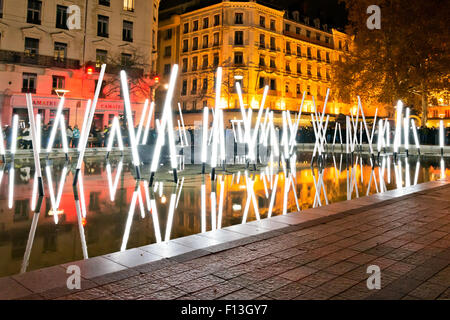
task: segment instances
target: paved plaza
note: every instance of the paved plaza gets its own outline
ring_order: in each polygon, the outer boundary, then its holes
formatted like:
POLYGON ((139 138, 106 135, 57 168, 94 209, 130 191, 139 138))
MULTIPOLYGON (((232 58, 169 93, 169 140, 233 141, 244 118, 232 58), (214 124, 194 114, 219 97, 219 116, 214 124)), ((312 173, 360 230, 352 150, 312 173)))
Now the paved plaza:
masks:
MULTIPOLYGON (((63 284, 67 276, 61 266, 34 271, 7 278, 0 278, 1 298, 28 299, 259 299, 450 299, 450 185, 445 181, 436 181, 415 186, 408 192, 397 190, 378 195, 334 204, 324 207, 249 223, 247 229, 261 224, 263 232, 220 244, 210 245, 206 242, 206 247, 139 265, 100 275, 102 266, 96 265, 95 258, 86 260, 82 274, 81 290, 74 292, 61 285, 43 292, 38 282, 51 281, 59 277, 63 284), (378 265, 381 270, 381 290, 368 290, 366 282, 370 274, 366 273, 368 265, 378 265), (313 215, 314 219, 297 219, 303 216, 313 215), (284 225, 269 231, 271 225, 284 225)), ((190 236, 193 244, 198 236, 190 236)))

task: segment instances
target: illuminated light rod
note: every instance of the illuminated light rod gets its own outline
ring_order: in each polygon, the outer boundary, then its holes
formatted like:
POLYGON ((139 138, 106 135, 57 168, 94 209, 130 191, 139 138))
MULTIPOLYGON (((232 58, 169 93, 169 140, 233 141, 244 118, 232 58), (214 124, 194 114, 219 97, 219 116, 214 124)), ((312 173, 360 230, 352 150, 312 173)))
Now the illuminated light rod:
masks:
MULTIPOLYGON (((380 156, 381 148, 386 146, 384 137, 387 126, 383 126, 383 121, 381 118, 378 123, 378 133, 377 146, 377 150, 378 154, 377 157, 379 157, 380 156)), ((376 125, 374 122, 374 126, 376 125)))
POLYGON ((33 154, 35 166, 35 180, 37 176, 37 184, 39 195, 41 198, 44 194, 44 189, 43 185, 41 168, 39 155, 40 143, 40 139, 37 135, 37 130, 41 129, 36 126, 35 119, 33 110, 32 99, 31 94, 26 94, 26 99, 29 119, 30 121, 31 136, 33 148, 33 154))
POLYGON ((131 147, 132 153, 133 163, 135 167, 137 179, 140 179, 140 167, 139 169, 140 163, 139 156, 137 148, 137 142, 135 134, 134 125, 131 108, 131 105, 127 80, 127 76, 125 71, 121 69, 120 73, 121 83, 124 100, 126 114, 129 136, 131 147))
POLYGON ((81 133, 81 137, 80 142, 81 147, 73 182, 73 185, 77 185, 78 177, 84 157, 85 152, 87 145, 89 133, 92 123, 98 99, 102 85, 105 72, 106 68, 106 64, 102 64, 94 96, 94 99, 91 107, 89 99, 86 112, 89 115, 86 119, 86 115, 83 124, 84 126, 86 120, 86 125, 81 133))
POLYGON ((178 72, 178 65, 174 63, 172 70, 169 82, 166 98, 164 103, 163 112, 160 129, 158 133, 156 144, 154 151, 150 170, 151 172, 149 181, 149 185, 152 186, 155 173, 158 167, 161 150, 163 145, 163 141, 166 128, 168 132, 168 139, 170 154, 171 165, 173 170, 174 182, 177 183, 177 161, 175 144, 173 123, 172 116, 172 101, 173 93, 175 88, 175 84, 178 72))
POLYGON ((290 146, 290 154, 294 153, 293 152, 293 149, 296 144, 296 138, 300 122, 300 120, 303 108, 304 101, 306 93, 306 91, 304 91, 303 94, 301 104, 299 108, 298 117, 297 115, 297 120, 294 127, 293 126, 293 131, 291 135, 290 146))
POLYGON ((414 119, 411 118, 411 123, 414 139, 418 154, 420 155, 420 146, 418 137, 417 130, 414 119))
POLYGON ((221 88, 222 80, 222 68, 218 66, 217 70, 216 75, 215 102, 215 110, 213 124, 212 128, 213 132, 212 131, 213 137, 212 143, 211 162, 211 181, 215 180, 215 169, 217 165, 218 151, 219 144, 225 144, 225 141, 222 140, 223 134, 219 133, 223 127, 223 113, 221 112, 220 105, 221 88), (222 122, 222 125, 219 123, 222 122))
POLYGON ((203 112, 203 119, 202 138, 202 151, 201 155, 202 169, 202 174, 206 173, 205 172, 205 168, 207 159, 207 153, 208 125, 208 107, 204 107, 203 112))
POLYGON ((64 119, 63 118, 62 111, 64 106, 65 98, 61 96, 57 109, 56 117, 55 117, 53 126, 50 135, 46 150, 47 154, 47 158, 52 149, 54 141, 58 128, 59 127, 61 133, 62 139, 63 150, 64 150, 66 160, 68 160, 68 148, 67 135, 65 127, 64 119))
POLYGON ((402 113, 403 103, 399 100, 397 104, 396 111, 396 124, 394 140, 394 158, 396 158, 398 153, 401 141, 401 133, 402 117, 402 113))
MULTIPOLYGON (((2 157, 2 161, 4 162, 6 161, 5 156, 6 152, 5 151, 5 146, 4 141, 3 130, 0 130, 0 154, 2 157)), ((0 129, 1 127, 1 120, 0 122, 0 129)))
POLYGON ((16 152, 17 147, 17 143, 18 125, 18 116, 16 113, 13 117, 13 119, 12 123, 13 123, 12 127, 12 131, 10 151, 12 156, 12 161, 14 161, 14 157, 16 152))
POLYGON ((58 210, 61 200, 64 184, 67 174, 68 170, 66 164, 63 168, 63 170, 60 179, 58 190, 56 197, 55 196, 51 174, 50 166, 46 165, 46 173, 47 177, 50 196, 50 197, 52 208, 51 210, 54 216, 54 220, 56 225, 58 222, 58 210))
MULTIPOLYGON (((187 138, 185 126, 180 103, 178 103, 178 107, 179 113, 180 118, 182 127, 182 131, 185 142, 185 146, 189 146, 188 140, 187 138)), ((180 138, 181 140, 181 137, 180 138)))
POLYGON ((121 134, 120 128, 119 121, 117 117, 114 117, 108 139, 106 160, 107 158, 108 160, 113 145, 114 137, 117 136, 118 144, 119 148, 123 156, 123 150, 124 150, 122 137, 121 134))
POLYGON ((88 259, 88 254, 86 242, 84 229, 83 222, 85 218, 85 214, 83 215, 82 207, 80 204, 80 199, 77 188, 76 186, 73 186, 73 190, 76 208, 77 217, 79 230, 80 237, 82 246, 83 256, 84 259, 88 259))
POLYGON ((439 145, 440 143, 441 156, 445 155, 444 154, 444 124, 443 120, 440 120, 439 129, 439 145))
MULTIPOLYGON (((360 97, 358 96, 357 95, 358 101, 358 105, 361 111, 361 114, 365 130, 367 138, 368 138, 369 142, 369 147, 371 155, 373 156, 373 149, 371 141, 371 135, 369 135, 368 127, 367 124, 364 113, 360 97)), ((360 140, 361 140, 360 143, 362 143, 362 138, 360 140)), ((361 133, 361 138, 362 136, 362 134, 361 133)), ((376 118, 376 113, 375 116, 376 118)))
POLYGON ((410 115, 410 109, 408 108, 406 108, 405 117, 403 121, 404 137, 404 146, 407 158, 409 155, 409 127, 410 121, 409 123, 410 115))
POLYGON ((147 118, 146 126, 142 141, 141 143, 143 144, 147 144, 148 136, 151 124, 151 122, 153 115, 154 108, 154 104, 153 100, 150 104, 150 108, 148 117, 147 118))
POLYGON ((144 103, 144 105, 140 120, 139 122, 138 129, 136 136, 136 141, 138 145, 139 143, 142 131, 143 125, 146 115, 149 103, 149 101, 147 98, 144 103))

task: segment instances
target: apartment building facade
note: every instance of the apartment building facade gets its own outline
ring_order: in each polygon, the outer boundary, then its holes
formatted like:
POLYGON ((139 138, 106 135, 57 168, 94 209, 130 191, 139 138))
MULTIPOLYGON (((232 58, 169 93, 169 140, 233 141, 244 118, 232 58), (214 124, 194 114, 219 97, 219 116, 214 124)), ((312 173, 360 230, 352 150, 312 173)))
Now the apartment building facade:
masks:
POLYGON ((123 114, 123 105, 118 77, 120 69, 130 70, 137 83, 142 87, 132 91, 133 112, 139 118, 145 98, 152 98, 151 92, 155 82, 152 77, 155 73, 156 63, 156 46, 159 0, 146 1, 142 0, 22 0, 10 1, 0 0, 0 101, 2 125, 10 124, 13 113, 19 115, 19 121, 28 122, 28 116, 26 108, 25 93, 29 92, 33 94, 33 101, 36 111, 40 113, 45 124, 49 122, 55 117, 59 96, 65 95, 66 101, 63 112, 68 124, 81 126, 87 101, 93 98, 101 64, 108 63, 107 72, 94 119, 94 125, 99 128, 111 122, 114 117, 123 114))
MULTIPOLYGON (((246 107, 257 108, 261 100, 264 86, 268 84, 269 90, 266 105, 275 111, 287 110, 298 111, 303 93, 306 92, 303 112, 314 112, 313 96, 318 110, 322 110, 327 90, 331 85, 331 65, 342 57, 344 51, 349 49, 351 39, 346 34, 335 29, 330 30, 316 21, 312 25, 306 21, 300 21, 298 12, 288 17, 286 12, 251 1, 245 2, 224 1, 192 10, 187 9, 184 13, 168 15, 160 18, 158 42, 159 53, 157 69, 164 84, 168 81, 171 65, 177 62, 180 66, 180 76, 175 94, 175 100, 180 102, 182 109, 189 113, 199 112, 205 106, 214 106, 214 85, 215 71, 218 66, 223 66, 223 84, 221 96, 222 107, 230 111, 239 109, 239 102, 235 87, 235 82, 240 82, 243 92, 243 100, 246 107)), ((330 98, 327 105, 327 112, 333 115, 350 113, 351 106, 330 98)))

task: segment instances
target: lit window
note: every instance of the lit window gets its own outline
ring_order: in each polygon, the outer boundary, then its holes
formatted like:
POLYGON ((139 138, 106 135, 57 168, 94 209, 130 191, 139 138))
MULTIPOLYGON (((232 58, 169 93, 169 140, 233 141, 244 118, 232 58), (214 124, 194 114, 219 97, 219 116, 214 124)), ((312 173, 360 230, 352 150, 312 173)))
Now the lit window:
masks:
POLYGON ((127 11, 133 12, 134 10, 134 0, 123 0, 123 9, 127 11))

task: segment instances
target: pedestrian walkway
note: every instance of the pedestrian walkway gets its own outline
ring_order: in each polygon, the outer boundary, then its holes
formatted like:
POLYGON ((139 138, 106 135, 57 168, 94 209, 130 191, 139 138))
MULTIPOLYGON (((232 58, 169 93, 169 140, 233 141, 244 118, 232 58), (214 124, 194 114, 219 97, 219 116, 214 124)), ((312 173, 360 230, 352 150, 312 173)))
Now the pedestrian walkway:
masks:
POLYGON ((61 289, 26 295, 26 299, 231 299, 450 299, 450 183, 433 188, 355 209, 348 209, 315 223, 302 223, 234 241, 234 246, 218 246, 194 251, 88 280, 82 281, 82 290, 74 293, 61 289), (381 290, 368 290, 366 282, 370 274, 366 273, 368 265, 378 265, 381 270, 381 290))

